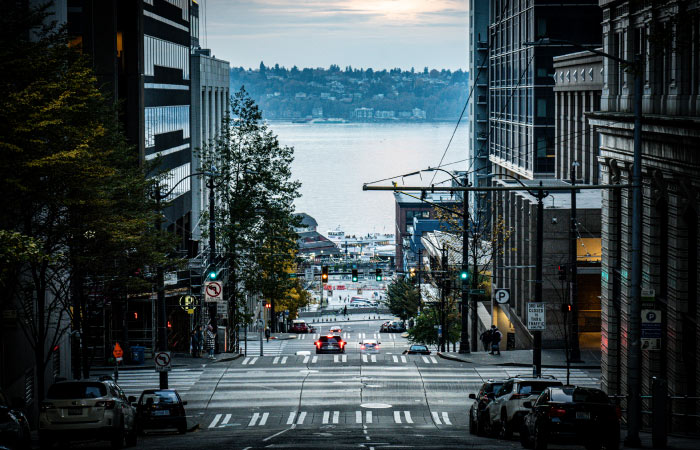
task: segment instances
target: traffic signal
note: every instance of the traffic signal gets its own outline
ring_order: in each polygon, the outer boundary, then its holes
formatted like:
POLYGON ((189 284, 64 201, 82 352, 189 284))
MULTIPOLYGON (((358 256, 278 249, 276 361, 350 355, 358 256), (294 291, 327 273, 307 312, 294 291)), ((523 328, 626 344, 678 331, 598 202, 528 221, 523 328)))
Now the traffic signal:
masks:
POLYGON ((326 283, 328 280, 329 275, 329 270, 328 266, 322 266, 322 272, 321 277, 322 283, 326 283))
POLYGON ((469 276, 468 271, 467 269, 463 269, 460 273, 460 279, 463 281, 467 281, 469 280, 469 276))
POLYGON ((356 269, 352 269, 352 282, 357 282, 358 280, 358 270, 356 269))
POLYGON ((565 265, 559 265, 558 268, 558 276, 559 280, 567 280, 567 266, 565 265))
POLYGON ((563 303, 561 307, 562 313, 570 313, 572 310, 572 305, 568 303, 563 303))
POLYGON ((208 280, 212 281, 217 279, 217 273, 216 269, 210 269, 207 276, 208 280))
POLYGON ((271 308, 271 304, 269 303, 265 303, 265 307, 266 309, 270 309, 271 308))
POLYGON ((409 269, 409 273, 410 277, 414 277, 415 275, 415 269, 416 268, 412 267, 409 269))
POLYGON ((382 281, 382 269, 377 268, 376 271, 376 281, 382 281))

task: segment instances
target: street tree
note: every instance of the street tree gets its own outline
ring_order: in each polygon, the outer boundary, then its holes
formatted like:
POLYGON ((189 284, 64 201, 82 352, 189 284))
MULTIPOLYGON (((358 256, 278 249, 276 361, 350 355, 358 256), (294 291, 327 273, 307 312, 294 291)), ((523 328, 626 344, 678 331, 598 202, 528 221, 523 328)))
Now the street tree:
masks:
POLYGON ((392 314, 400 318, 405 321, 412 317, 415 317, 421 305, 421 300, 419 288, 411 281, 401 278, 397 278, 390 283, 387 288, 387 305, 392 314))

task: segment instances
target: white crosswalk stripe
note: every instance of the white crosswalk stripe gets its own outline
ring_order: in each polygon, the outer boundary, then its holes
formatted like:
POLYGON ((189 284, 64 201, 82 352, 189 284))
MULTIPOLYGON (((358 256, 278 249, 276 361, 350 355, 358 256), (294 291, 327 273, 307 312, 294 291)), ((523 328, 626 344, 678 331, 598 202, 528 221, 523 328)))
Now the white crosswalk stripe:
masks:
POLYGON ((308 356, 305 356, 303 360, 303 364, 307 364, 309 362, 310 358, 310 356, 306 355, 308 356))
POLYGON ((371 355, 371 360, 374 364, 375 363, 377 362, 377 358, 376 355, 371 355))
MULTIPOLYGON (((140 369, 136 370, 128 370, 120 371, 117 383, 127 395, 140 395, 143 390, 149 388, 155 388, 159 386, 159 374, 152 369, 140 369)), ((169 387, 177 390, 181 392, 185 392, 191 389, 200 378, 204 369, 190 369, 174 368, 169 373, 169 387)))
POLYGON ((393 414, 395 423, 400 424, 402 423, 401 413, 403 412, 404 419, 406 424, 412 424, 414 423, 412 419, 410 411, 394 411, 393 414))
POLYGON ((316 363, 318 362, 318 356, 313 356, 312 360, 311 362, 315 364, 316 363))
POLYGON ((431 360, 433 364, 437 364, 438 363, 435 357, 434 356, 430 356, 430 360, 431 360))
POLYGON ((372 416, 372 411, 367 410, 369 411, 366 411, 365 419, 366 423, 371 424, 372 422, 373 417, 372 416))
POLYGON ((363 354, 362 357, 362 361, 366 363, 368 362, 368 359, 366 354, 363 354))
POLYGON ((208 428, 212 428, 216 427, 218 423, 222 416, 222 414, 216 414, 216 415, 208 427, 208 428))
POLYGON ((302 425, 304 422, 305 418, 307 414, 307 412, 301 412, 297 420, 297 425, 302 425))
POLYGON ((249 427, 256 426, 264 426, 267 422, 269 416, 269 412, 266 412, 261 415, 260 414, 256 412, 252 416, 248 425, 249 427), (258 419, 260 419, 259 423, 258 419))
POLYGON ((358 424, 362 423, 362 411, 356 411, 356 423, 358 424))
POLYGON ((401 359, 402 363, 406 363, 407 361, 406 356, 403 356, 402 354, 401 359))
POLYGON ((398 363, 398 357, 396 355, 392 355, 392 358, 394 363, 398 363))
POLYGON ((426 356, 423 356, 422 358, 425 363, 429 364, 430 362, 426 356))
POLYGON ((452 425, 451 420, 450 422, 449 416, 447 412, 442 412, 442 416, 443 420, 446 425, 452 425))

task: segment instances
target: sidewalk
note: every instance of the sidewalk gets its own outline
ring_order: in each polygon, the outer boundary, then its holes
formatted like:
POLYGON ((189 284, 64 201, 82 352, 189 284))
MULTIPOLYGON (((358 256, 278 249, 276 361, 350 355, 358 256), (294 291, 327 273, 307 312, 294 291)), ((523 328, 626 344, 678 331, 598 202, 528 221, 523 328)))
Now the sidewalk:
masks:
MULTIPOLYGON (((674 435, 668 435, 666 449, 684 449, 693 450, 700 447, 700 442, 697 437, 690 437, 674 435)), ((650 432, 642 432, 639 433, 642 444, 642 448, 653 448, 652 443, 652 436, 650 432)), ((626 434, 624 427, 621 431, 621 435, 623 439, 626 434)), ((621 445, 621 448, 629 448, 622 445, 621 445)))
MULTIPOLYGON (((180 368, 201 367, 202 364, 207 364, 219 362, 227 362, 237 359, 243 355, 236 353, 223 353, 216 354, 216 360, 210 360, 205 353, 201 358, 193 358, 191 355, 183 353, 172 353, 173 358, 171 367, 176 368, 180 368)), ((119 371, 140 370, 146 369, 155 370, 155 364, 152 358, 146 358, 143 364, 119 364, 119 371)), ((108 371, 113 372, 115 367, 112 365, 103 365, 101 366, 92 366, 90 371, 97 371, 101 372, 108 371)))
MULTIPOLYGON (((520 367, 532 367, 533 356, 532 355, 532 350, 512 350, 510 351, 501 351, 501 355, 490 355, 488 352, 482 351, 466 354, 461 354, 454 352, 438 352, 438 356, 442 358, 477 365, 496 365, 520 367)), ((566 361, 563 349, 542 349, 542 367, 547 368, 566 368, 566 361)), ((584 362, 571 363, 570 367, 575 368, 596 369, 600 369, 601 350, 581 349, 581 360, 584 362)))

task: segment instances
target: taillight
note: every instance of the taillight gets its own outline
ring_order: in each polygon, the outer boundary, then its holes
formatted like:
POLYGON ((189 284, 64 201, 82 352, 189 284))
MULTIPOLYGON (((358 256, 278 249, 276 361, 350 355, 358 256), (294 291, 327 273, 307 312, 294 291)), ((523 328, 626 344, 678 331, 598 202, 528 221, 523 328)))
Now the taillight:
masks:
POLYGON ((376 345, 375 348, 378 349, 381 347, 378 345, 376 345))
POLYGON ((361 349, 365 349, 365 345, 363 343, 361 346, 361 349))
POLYGON ((565 409, 557 408, 550 408, 549 413, 548 412, 549 417, 561 417, 565 416, 567 411, 565 409))
POLYGON ((341 348, 344 347, 344 346, 346 343, 347 342, 341 341, 339 343, 341 348))
POLYGON ((317 347, 320 347, 321 343, 320 341, 316 341, 315 344, 317 347))
POLYGON ((112 400, 107 400, 105 401, 99 401, 95 403, 96 408, 97 407, 103 407, 106 409, 113 409, 115 406, 116 402, 112 400))
POLYGON ((48 402, 43 402, 40 407, 42 411, 45 411, 50 409, 54 409, 55 407, 52 403, 48 402))

